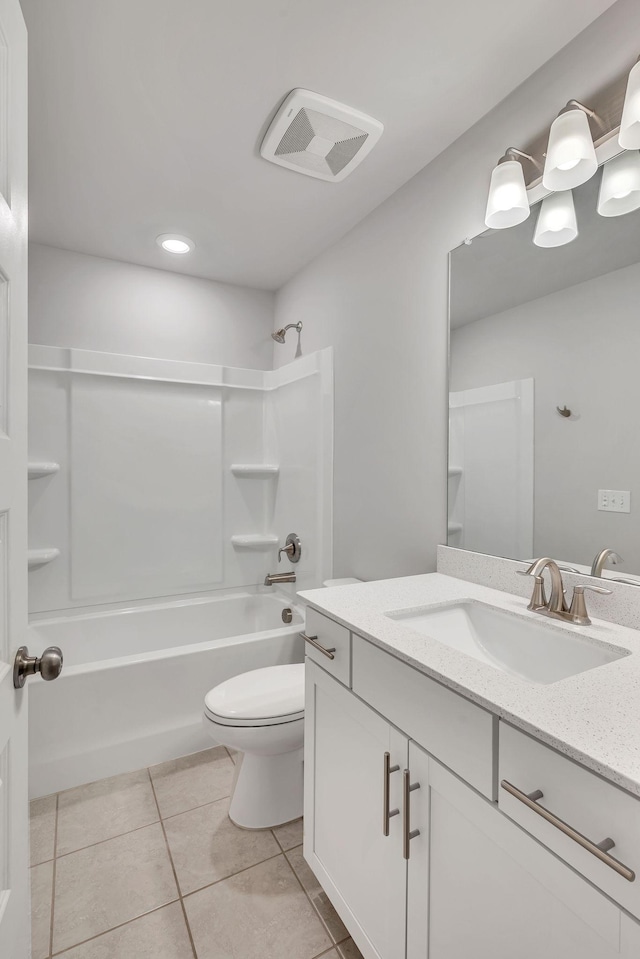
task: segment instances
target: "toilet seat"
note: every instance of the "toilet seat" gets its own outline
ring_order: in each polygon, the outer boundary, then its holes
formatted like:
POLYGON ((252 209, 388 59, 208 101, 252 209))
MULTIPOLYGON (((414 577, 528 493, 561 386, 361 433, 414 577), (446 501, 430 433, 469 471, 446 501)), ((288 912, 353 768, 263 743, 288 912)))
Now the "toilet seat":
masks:
POLYGON ((251 727, 270 726, 295 722, 304 719, 304 664, 294 664, 262 668, 245 673, 225 681, 211 689, 205 696, 205 714, 209 720, 220 725, 234 727, 251 727))

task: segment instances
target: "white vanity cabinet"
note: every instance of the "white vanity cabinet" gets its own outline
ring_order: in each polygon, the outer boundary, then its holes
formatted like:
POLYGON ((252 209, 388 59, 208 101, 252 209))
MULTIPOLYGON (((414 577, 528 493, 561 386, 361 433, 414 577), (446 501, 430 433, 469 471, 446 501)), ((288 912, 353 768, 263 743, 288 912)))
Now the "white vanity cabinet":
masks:
POLYGON ((305 825, 304 854, 366 959, 381 959, 575 959, 638 959, 640 955, 640 924, 621 910, 609 889, 590 882, 548 848, 498 805, 498 723, 495 717, 352 633, 352 690, 308 658, 305 741, 305 825))

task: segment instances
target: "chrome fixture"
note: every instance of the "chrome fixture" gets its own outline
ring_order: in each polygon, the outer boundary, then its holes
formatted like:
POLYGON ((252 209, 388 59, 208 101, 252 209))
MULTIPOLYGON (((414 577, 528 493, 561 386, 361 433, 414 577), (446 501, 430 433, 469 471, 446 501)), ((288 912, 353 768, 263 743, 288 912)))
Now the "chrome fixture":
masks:
POLYGON ((264 581, 264 586, 271 586, 281 584, 296 582, 296 576, 295 572, 291 571, 290 572, 282 573, 267 574, 264 581))
POLYGON ((575 586, 572 599, 571 606, 567 608, 561 572, 556 562, 547 556, 537 560, 525 571, 516 571, 522 575, 529 575, 534 577, 534 586, 531 599, 528 605, 528 609, 535 612, 578 625, 588 626, 591 622, 587 612, 584 596, 585 589, 602 594, 611 594, 612 590, 589 584, 575 586), (543 577, 543 573, 548 568, 551 579, 551 594, 549 600, 546 600, 543 577))
POLYGON ((562 416, 566 418, 570 417, 572 411, 565 405, 561 409, 558 405, 556 408, 557 412, 562 416))
POLYGON ((287 624, 291 624, 293 617, 293 612, 291 608, 287 607, 282 610, 281 616, 283 623, 287 624))
POLYGON ((62 670, 63 662, 63 654, 59 647, 51 646, 44 650, 41 657, 30 656, 27 646, 23 646, 18 649, 14 662, 13 677, 14 688, 19 689, 24 687, 27 677, 34 675, 39 672, 43 680, 50 681, 57 679, 62 670))
POLYGON ((615 858, 609 855, 610 850, 616 846, 613 839, 607 838, 598 843, 593 842, 544 807, 539 805, 539 800, 545 796, 539 789, 529 793, 525 793, 506 780, 501 780, 501 788, 530 809, 579 845, 615 871, 620 876, 630 882, 635 881, 635 872, 615 858))
POLYGON ((281 563, 281 554, 284 552, 292 563, 298 563, 301 557, 302 549, 300 539, 296 533, 290 533, 286 539, 286 545, 278 550, 278 562, 281 563))
POLYGON ((282 328, 277 330, 271 334, 273 340, 281 344, 285 342, 286 333, 290 329, 295 329, 299 334, 304 326, 300 320, 297 324, 289 324, 282 328))
POLYGON ((329 659, 334 661, 336 649, 335 647, 329 648, 322 646, 319 642, 317 636, 310 636, 303 632, 299 634, 304 641, 312 646, 329 659))
POLYGON ((622 557, 613 550, 608 548, 603 548, 596 556, 593 561, 591 569, 591 575, 594 577, 601 577, 603 568, 608 561, 613 565, 623 562, 622 557))

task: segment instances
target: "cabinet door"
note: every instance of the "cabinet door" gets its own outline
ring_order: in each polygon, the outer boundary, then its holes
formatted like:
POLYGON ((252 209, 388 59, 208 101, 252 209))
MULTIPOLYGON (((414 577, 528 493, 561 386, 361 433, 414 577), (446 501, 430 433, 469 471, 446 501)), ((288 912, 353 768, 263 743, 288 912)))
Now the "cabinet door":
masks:
POLYGON ((421 846, 422 835, 413 841, 408 877, 408 959, 503 959, 566 959, 573 956, 582 959, 631 959, 638 947, 637 928, 622 924, 622 914, 614 904, 503 815, 498 810, 411 743, 410 760, 411 770, 427 780, 411 798, 415 812, 412 826, 422 828, 422 816, 428 816, 429 850, 427 871, 426 840, 421 846))
POLYGON ((385 753, 390 753, 390 765, 400 768, 389 775, 389 809, 400 809, 402 770, 407 763, 408 739, 307 658, 306 667, 305 739, 305 822, 304 855, 366 959, 405 959, 406 864, 402 855, 401 814, 389 818, 389 836, 384 836, 383 817, 385 790, 385 753))

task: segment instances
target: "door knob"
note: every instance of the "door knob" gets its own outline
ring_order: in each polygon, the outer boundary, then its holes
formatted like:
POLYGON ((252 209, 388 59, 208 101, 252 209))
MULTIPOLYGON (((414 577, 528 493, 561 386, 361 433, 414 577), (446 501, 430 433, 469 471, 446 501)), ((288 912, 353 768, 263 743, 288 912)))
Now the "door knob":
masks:
POLYGON ((18 649, 14 662, 13 679, 14 688, 18 689, 23 687, 28 676, 34 675, 39 672, 44 680, 49 681, 56 679, 61 674, 63 663, 63 654, 59 647, 53 646, 46 648, 40 657, 30 656, 27 646, 23 646, 18 649))

